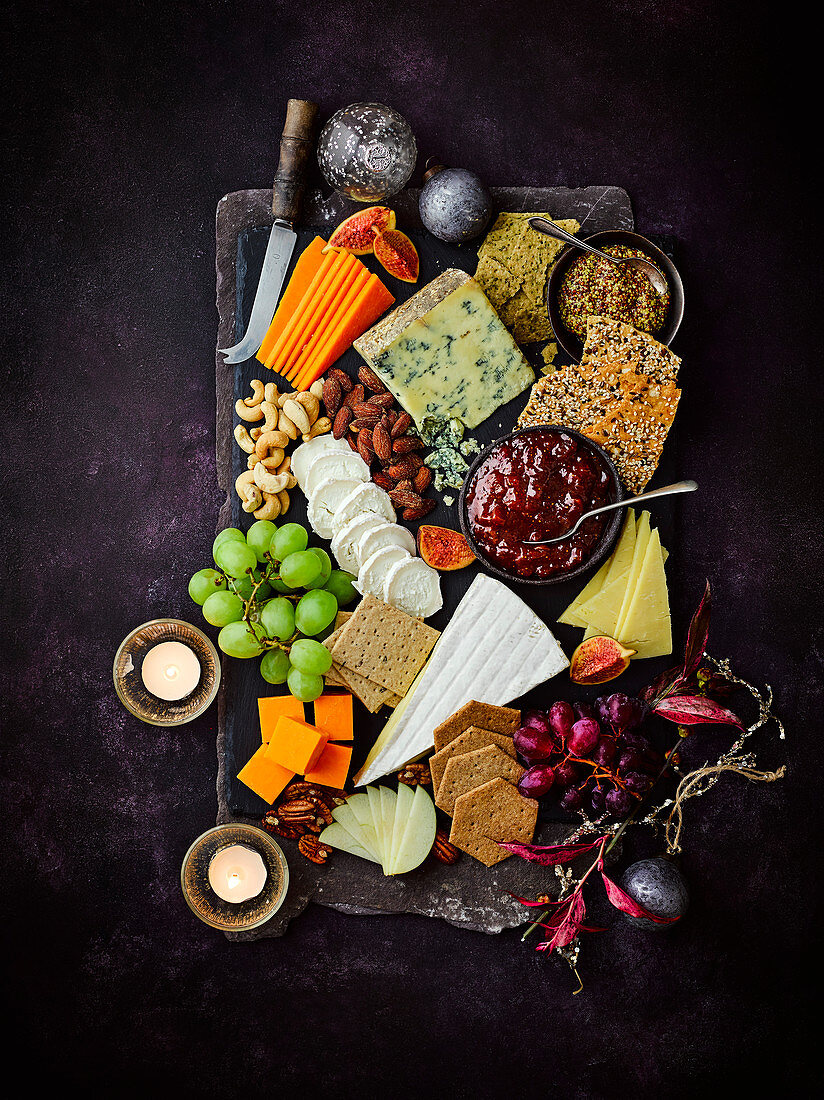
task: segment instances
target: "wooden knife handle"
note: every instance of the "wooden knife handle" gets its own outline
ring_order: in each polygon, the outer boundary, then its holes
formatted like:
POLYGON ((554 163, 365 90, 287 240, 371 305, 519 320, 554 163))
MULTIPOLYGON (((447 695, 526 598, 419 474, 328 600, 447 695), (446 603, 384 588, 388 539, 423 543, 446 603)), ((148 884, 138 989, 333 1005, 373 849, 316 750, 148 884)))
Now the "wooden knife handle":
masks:
POLYGON ((305 184, 305 177, 309 159, 313 149, 313 133, 319 106, 309 101, 288 99, 286 119, 281 139, 279 163, 274 181, 272 209, 275 218, 294 224, 299 215, 305 184))

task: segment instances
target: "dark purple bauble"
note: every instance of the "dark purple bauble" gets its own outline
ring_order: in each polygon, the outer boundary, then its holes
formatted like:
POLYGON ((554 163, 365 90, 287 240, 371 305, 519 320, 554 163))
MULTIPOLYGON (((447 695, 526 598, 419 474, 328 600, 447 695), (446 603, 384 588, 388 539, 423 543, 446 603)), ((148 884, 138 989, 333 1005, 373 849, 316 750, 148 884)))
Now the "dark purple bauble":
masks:
MULTIPOLYGON (((689 898, 686 884, 678 869, 672 861, 660 857, 636 862, 627 868, 620 881, 620 887, 636 901, 657 916, 681 919, 688 908, 689 898)), ((669 924, 658 924, 645 918, 626 915, 626 919, 636 927, 648 930, 663 930, 673 926, 669 924)))
POLYGON ((493 212, 491 196, 478 176, 467 169, 440 168, 426 180, 421 192, 419 203, 420 216, 425 227, 436 237, 446 242, 459 243, 469 240, 481 234, 488 224, 493 212))

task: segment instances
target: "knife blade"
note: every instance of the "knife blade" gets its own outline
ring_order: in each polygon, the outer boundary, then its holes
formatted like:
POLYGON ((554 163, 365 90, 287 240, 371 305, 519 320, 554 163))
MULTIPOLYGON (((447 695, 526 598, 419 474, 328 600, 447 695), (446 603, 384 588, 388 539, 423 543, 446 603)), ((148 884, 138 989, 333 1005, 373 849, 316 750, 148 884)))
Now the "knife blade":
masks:
POLYGON ((281 139, 279 162, 274 182, 272 207, 274 219, 248 325, 242 338, 233 347, 217 349, 225 355, 225 364, 244 362, 259 350, 273 317, 297 237, 294 229, 299 213, 305 185, 305 175, 313 144, 312 138, 318 107, 313 102, 291 99, 287 103, 286 119, 281 139))

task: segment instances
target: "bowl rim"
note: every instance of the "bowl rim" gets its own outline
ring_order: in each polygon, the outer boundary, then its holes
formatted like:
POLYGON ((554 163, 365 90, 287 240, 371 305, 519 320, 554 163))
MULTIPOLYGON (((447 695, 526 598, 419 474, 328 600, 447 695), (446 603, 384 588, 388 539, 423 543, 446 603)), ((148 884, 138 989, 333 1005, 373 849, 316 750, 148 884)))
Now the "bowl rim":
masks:
MULTIPOLYGON (((650 259, 662 268, 670 287, 671 300, 667 324, 661 333, 653 335, 656 340, 668 347, 675 337, 683 320, 684 308, 684 295, 683 282, 675 264, 660 248, 647 238, 633 230, 619 229, 610 229, 597 232, 581 239, 594 244, 627 241, 647 252, 650 259)), ((576 363, 580 362, 583 352, 583 343, 562 324, 557 305, 557 294, 558 286, 574 254, 580 250, 571 245, 565 245, 556 260, 547 282, 545 298, 545 308, 556 339, 560 346, 576 363)))
POLYGON ((476 455, 467 472, 459 495, 458 510, 461 530, 484 570, 506 582, 536 586, 545 586, 573 580, 601 564, 612 550, 625 518, 625 509, 616 509, 592 555, 575 569, 547 578, 520 577, 502 568, 489 560, 478 545, 472 532, 467 510, 466 497, 469 486, 479 466, 495 449, 508 440, 530 432, 543 431, 564 432, 589 447, 597 454, 611 474, 615 488, 615 501, 626 500, 627 493, 614 462, 603 448, 580 431, 561 424, 540 424, 513 430, 492 442, 476 455))
POLYGON ((113 680, 116 693, 121 703, 128 712, 145 724, 166 729, 175 728, 189 723, 202 716, 215 700, 219 691, 222 677, 222 670, 218 652, 211 640, 200 628, 187 621, 169 617, 161 617, 143 623, 129 631, 117 648, 113 663, 113 680), (118 675, 118 665, 122 652, 135 636, 149 626, 175 625, 188 627, 200 637, 213 659, 215 667, 215 681, 212 689, 199 709, 191 715, 180 719, 161 721, 147 717, 132 706, 123 693, 118 675))

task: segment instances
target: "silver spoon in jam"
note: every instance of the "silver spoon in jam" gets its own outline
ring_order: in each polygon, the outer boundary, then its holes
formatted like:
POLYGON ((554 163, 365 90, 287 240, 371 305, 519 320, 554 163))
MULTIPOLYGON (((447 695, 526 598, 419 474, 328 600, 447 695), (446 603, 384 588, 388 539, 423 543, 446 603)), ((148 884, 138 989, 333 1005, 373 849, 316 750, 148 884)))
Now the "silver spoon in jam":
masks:
POLYGON ((696 491, 698 487, 697 482, 690 480, 685 480, 591 510, 583 514, 577 521, 573 527, 560 536, 541 540, 523 540, 524 545, 549 545, 563 541, 572 537, 585 521, 598 515, 633 505, 639 502, 670 495, 696 491))
POLYGON ((614 265, 619 266, 625 265, 642 273, 648 280, 659 297, 664 297, 668 292, 668 286, 666 278, 650 260, 640 257, 617 258, 600 250, 586 241, 578 238, 551 222, 541 217, 534 217, 529 219, 529 225, 534 229, 549 236, 563 241, 568 244, 592 253, 614 265))

